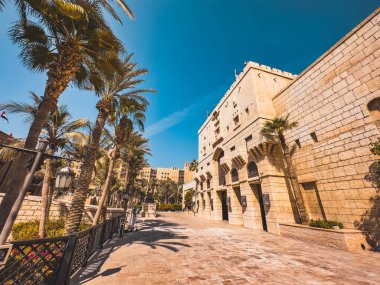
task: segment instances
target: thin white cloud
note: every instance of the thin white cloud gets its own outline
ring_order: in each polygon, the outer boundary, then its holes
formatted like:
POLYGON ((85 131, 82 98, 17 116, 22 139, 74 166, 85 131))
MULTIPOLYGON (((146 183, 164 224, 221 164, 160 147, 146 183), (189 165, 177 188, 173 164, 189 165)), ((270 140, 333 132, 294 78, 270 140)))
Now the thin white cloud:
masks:
POLYGON ((219 87, 217 90, 205 96, 199 101, 184 108, 178 111, 172 113, 160 120, 148 126, 145 130, 145 137, 150 138, 153 136, 163 132, 172 127, 181 123, 188 115, 193 114, 195 110, 200 109, 211 98, 218 95, 220 99, 222 94, 222 87, 219 87))
POLYGON ((166 130, 180 123, 188 116, 190 112, 194 107, 195 105, 193 104, 179 111, 170 114, 166 117, 148 126, 145 131, 145 136, 149 138, 166 130))

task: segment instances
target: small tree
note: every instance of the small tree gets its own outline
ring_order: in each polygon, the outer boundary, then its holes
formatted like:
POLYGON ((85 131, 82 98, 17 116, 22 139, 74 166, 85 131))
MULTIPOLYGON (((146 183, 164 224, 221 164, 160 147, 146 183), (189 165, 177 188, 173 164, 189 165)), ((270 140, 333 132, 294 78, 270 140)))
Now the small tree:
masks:
POLYGON ((194 159, 190 164, 189 170, 194 171, 198 171, 198 165, 199 167, 198 161, 194 159))
POLYGON ((309 220, 302 196, 296 173, 295 167, 293 166, 289 149, 285 137, 285 132, 293 129, 298 126, 298 122, 289 122, 288 117, 290 116, 286 116, 285 118, 280 117, 276 117, 272 120, 268 120, 264 125, 260 132, 265 137, 269 140, 273 142, 280 143, 283 153, 286 164, 287 174, 290 180, 299 214, 302 223, 306 224, 309 220))
POLYGON ((194 192, 191 188, 191 190, 187 191, 185 195, 184 200, 185 207, 189 210, 192 206, 193 200, 194 192))

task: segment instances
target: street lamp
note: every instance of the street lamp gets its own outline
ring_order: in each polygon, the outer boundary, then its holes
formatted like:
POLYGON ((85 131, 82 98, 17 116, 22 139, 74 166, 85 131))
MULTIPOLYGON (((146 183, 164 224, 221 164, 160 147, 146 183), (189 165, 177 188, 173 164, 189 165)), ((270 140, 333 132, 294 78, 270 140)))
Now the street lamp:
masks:
POLYGON ((64 167, 58 171, 57 176, 55 182, 55 187, 59 193, 62 193, 66 191, 71 188, 72 184, 74 180, 75 174, 73 170, 69 167, 64 167))

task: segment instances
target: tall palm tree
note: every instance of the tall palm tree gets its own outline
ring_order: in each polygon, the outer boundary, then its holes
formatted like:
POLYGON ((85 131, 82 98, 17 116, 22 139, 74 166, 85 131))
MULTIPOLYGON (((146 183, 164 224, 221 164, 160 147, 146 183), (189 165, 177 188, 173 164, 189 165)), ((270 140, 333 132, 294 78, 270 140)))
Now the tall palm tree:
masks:
MULTIPOLYGON (((24 0, 26 14, 32 16, 37 22, 21 19, 10 29, 10 35, 13 41, 21 47, 20 59, 29 69, 47 73, 47 79, 44 94, 25 141, 25 148, 32 149, 36 147, 39 136, 45 124, 49 114, 55 107, 59 97, 72 81, 79 87, 84 87, 90 77, 94 82, 100 73, 111 74, 119 66, 118 53, 123 51, 123 45, 112 32, 105 20, 98 2, 83 0, 73 0, 69 2, 62 0, 49 1, 43 0, 24 0)), ((2 230, 20 190, 26 175, 26 166, 29 155, 21 155, 17 162, 13 164, 10 171, 12 175, 2 187, 8 191, 0 204, 0 231, 2 230)), ((101 86, 101 81, 97 80, 96 88, 101 86)))
POLYGON ((111 162, 109 166, 107 177, 102 190, 102 195, 98 205, 97 211, 94 217, 93 221, 93 225, 96 225, 99 221, 102 211, 105 212, 107 205, 106 200, 109 200, 109 193, 111 185, 111 180, 113 173, 114 168, 116 161, 119 156, 119 149, 121 145, 124 141, 128 139, 128 136, 136 122, 142 131, 143 129, 145 116, 143 112, 145 112, 147 106, 146 102, 141 103, 137 101, 133 98, 124 101, 125 108, 120 108, 120 111, 115 113, 120 113, 121 117, 119 120, 116 117, 114 121, 115 137, 111 154, 111 162))
POLYGON ((65 227, 65 232, 69 234, 78 230, 80 225, 83 213, 86 196, 94 168, 95 154, 99 147, 99 143, 101 134, 108 119, 114 114, 128 108, 132 100, 137 104, 146 105, 148 100, 142 95, 153 90, 145 89, 139 89, 135 87, 144 81, 139 77, 149 72, 145 69, 137 68, 137 64, 131 61, 132 53, 124 59, 119 73, 114 72, 112 77, 100 77, 99 79, 104 83, 102 87, 97 86, 97 81, 93 82, 93 88, 96 94, 100 99, 97 104, 98 114, 91 140, 86 152, 85 158, 82 164, 79 179, 74 194, 70 210, 65 227))
MULTIPOLYGON (((88 124, 87 120, 82 118, 75 120, 71 120, 71 114, 69 113, 67 105, 60 105, 54 109, 54 112, 49 114, 48 118, 42 131, 42 136, 48 143, 47 154, 51 155, 59 150, 63 150, 73 139, 75 140, 83 136, 83 135, 79 130, 88 124)), ((52 198, 53 190, 51 186, 51 183, 53 171, 53 162, 51 158, 47 158, 45 162, 45 169, 43 183, 42 185, 41 214, 39 229, 39 235, 41 238, 45 237, 45 225, 48 218, 48 211, 52 198)), ((0 104, 0 108, 9 112, 24 115, 24 121, 29 124, 32 122, 38 111, 39 104, 41 103, 42 99, 34 93, 30 91, 30 96, 32 103, 27 103, 13 102, 5 104, 0 104)))
MULTIPOLYGON (((83 135, 79 130, 86 126, 88 122, 87 119, 81 118, 82 119, 71 120, 71 116, 66 105, 60 105, 54 112, 50 114, 42 133, 42 137, 46 139, 49 147, 47 151, 48 154, 54 154, 56 151, 65 149, 66 146, 73 141, 78 141, 83 135)), ((46 167, 42 190, 42 211, 39 228, 39 237, 45 237, 45 226, 48 215, 48 210, 52 200, 53 192, 53 188, 49 187, 51 184, 53 169, 52 159, 47 158, 46 161, 46 167)))
POLYGON ((260 132, 264 136, 273 142, 279 142, 281 146, 287 167, 286 166, 288 176, 290 180, 299 214, 302 223, 308 223, 309 219, 304 203, 296 173, 296 170, 292 163, 290 152, 285 137, 285 132, 293 129, 298 126, 298 122, 288 122, 289 115, 284 118, 282 117, 275 117, 274 119, 266 121, 260 132))
MULTIPOLYGON (((125 167, 125 177, 123 185, 124 193, 131 197, 133 196, 133 186, 139 173, 147 163, 145 156, 147 155, 151 155, 150 150, 148 146, 148 139, 144 138, 139 132, 134 131, 124 143, 120 150, 121 154, 120 155, 125 167)), ((125 210, 128 205, 128 200, 124 205, 125 210)))

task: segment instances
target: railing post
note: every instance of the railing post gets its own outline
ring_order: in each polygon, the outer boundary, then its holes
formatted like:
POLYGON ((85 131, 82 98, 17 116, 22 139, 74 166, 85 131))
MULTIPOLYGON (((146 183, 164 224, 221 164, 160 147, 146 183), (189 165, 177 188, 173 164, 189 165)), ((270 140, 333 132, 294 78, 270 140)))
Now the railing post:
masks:
POLYGON ((86 251, 86 257, 85 261, 82 266, 83 267, 87 266, 87 263, 90 256, 92 243, 93 242, 92 238, 93 228, 92 226, 89 231, 88 244, 87 242, 86 251))
POLYGON ((113 216, 112 221, 112 228, 110 232, 110 236, 109 239, 112 239, 115 231, 115 219, 113 216))
POLYGON ((61 263, 55 284, 60 285, 68 285, 70 280, 72 263, 76 246, 77 240, 77 234, 73 234, 69 236, 67 243, 61 263))
POLYGON ((103 247, 103 245, 106 241, 105 236, 107 225, 107 221, 106 219, 103 223, 102 227, 101 240, 100 245, 100 249, 104 248, 103 247))

